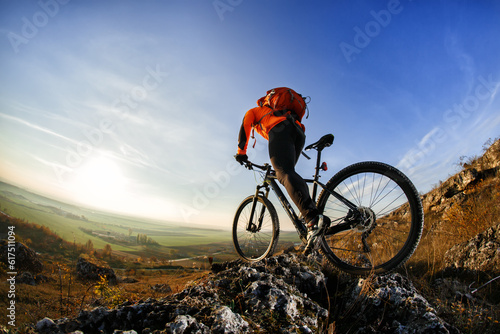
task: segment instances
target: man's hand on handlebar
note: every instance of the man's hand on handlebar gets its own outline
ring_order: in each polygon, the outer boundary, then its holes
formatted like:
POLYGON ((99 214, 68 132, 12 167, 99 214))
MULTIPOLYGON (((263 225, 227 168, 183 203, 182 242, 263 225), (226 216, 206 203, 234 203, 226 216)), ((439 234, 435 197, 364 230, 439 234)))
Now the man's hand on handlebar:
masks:
POLYGON ((235 157, 236 161, 240 163, 242 166, 243 164, 248 162, 248 156, 245 154, 237 154, 233 157, 235 157))
POLYGON ((254 169, 252 167, 253 164, 248 160, 248 156, 246 154, 240 155, 242 154, 238 154, 234 156, 237 162, 238 162, 246 168, 250 170, 254 169))

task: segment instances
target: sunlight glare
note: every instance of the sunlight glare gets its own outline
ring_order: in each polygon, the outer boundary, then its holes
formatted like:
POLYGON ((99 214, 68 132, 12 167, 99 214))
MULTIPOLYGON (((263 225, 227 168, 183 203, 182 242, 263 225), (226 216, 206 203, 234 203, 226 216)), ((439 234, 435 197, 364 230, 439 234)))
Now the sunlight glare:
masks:
POLYGON ((79 200, 85 203, 102 207, 111 206, 119 202, 126 187, 126 180, 117 164, 110 159, 105 157, 100 157, 92 160, 88 163, 77 170, 73 186, 77 195, 79 200))

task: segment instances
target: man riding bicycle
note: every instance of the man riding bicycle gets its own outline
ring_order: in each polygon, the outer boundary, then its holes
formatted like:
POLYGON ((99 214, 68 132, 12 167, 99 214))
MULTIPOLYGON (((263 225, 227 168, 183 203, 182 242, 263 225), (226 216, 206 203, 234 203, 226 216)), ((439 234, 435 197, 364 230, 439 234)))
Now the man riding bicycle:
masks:
POLYGON ((237 153, 234 158, 241 164, 248 161, 248 157, 246 153, 251 132, 254 130, 268 141, 269 154, 271 163, 276 173, 277 178, 284 187, 304 218, 308 230, 307 241, 304 253, 307 254, 317 247, 317 242, 325 229, 330 223, 329 218, 320 214, 309 194, 309 190, 305 181, 294 169, 305 143, 305 127, 301 122, 306 110, 306 103, 302 96, 289 88, 281 87, 268 91, 266 95, 257 101, 258 106, 247 111, 245 115, 239 132, 237 153))

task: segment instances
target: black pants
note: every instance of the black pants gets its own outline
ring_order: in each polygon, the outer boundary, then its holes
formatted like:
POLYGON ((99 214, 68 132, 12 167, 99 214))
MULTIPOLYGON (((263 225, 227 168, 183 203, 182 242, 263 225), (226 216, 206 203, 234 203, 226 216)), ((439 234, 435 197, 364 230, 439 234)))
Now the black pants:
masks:
POLYGON ((294 124, 290 120, 285 120, 271 129, 269 133, 269 153, 271 162, 276 172, 277 177, 279 181, 286 189, 290 197, 308 223, 312 219, 319 213, 309 194, 309 189, 306 183, 300 175, 296 173, 295 166, 299 158, 305 142, 305 137, 302 131, 294 124))

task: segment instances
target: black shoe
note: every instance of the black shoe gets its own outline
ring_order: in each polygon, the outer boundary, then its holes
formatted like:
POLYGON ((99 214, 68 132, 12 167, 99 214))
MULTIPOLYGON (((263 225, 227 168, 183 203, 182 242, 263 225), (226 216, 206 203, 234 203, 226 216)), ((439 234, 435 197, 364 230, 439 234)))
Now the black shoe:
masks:
POLYGON ((320 238, 323 234, 326 229, 330 224, 330 220, 327 216, 319 215, 314 218, 312 222, 308 225, 307 244, 304 250, 304 256, 309 254, 318 247, 320 238))

